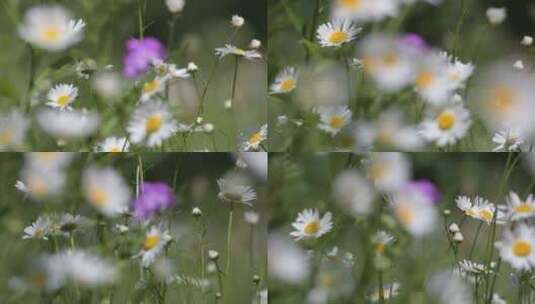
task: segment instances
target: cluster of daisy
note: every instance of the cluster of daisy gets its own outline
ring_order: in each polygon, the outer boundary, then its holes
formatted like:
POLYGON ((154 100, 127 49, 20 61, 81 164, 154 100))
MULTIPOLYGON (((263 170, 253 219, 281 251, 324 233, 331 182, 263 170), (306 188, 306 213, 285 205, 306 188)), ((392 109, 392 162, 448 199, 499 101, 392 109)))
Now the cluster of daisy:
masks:
MULTIPOLYGON (((306 44, 307 53, 306 62, 299 67, 286 66, 275 76, 269 90, 274 101, 285 99, 281 94, 291 94, 301 110, 295 111, 285 102, 277 116, 277 126, 282 134, 294 131, 297 136, 302 136, 305 128, 315 125, 318 129, 328 134, 333 140, 324 139, 324 143, 335 149, 363 151, 375 150, 418 151, 435 146, 440 149, 475 147, 474 141, 466 136, 473 132, 473 122, 481 120, 486 124, 486 131, 494 133, 492 140, 496 144, 495 151, 514 151, 529 147, 535 128, 528 117, 534 104, 528 92, 535 90, 533 70, 525 69, 523 61, 517 60, 514 64, 508 60, 480 69, 476 80, 471 79, 476 69, 475 65, 458 57, 456 47, 448 52, 429 46, 419 34, 395 34, 388 30, 380 31, 375 30, 356 42, 363 25, 399 15, 402 5, 415 5, 410 1, 385 0, 379 1, 341 1, 333 1, 329 15, 331 20, 316 29, 317 45, 306 44)), ((498 25, 506 19, 505 8, 490 8, 487 12, 490 25, 498 25)), ((534 40, 529 36, 524 36, 520 44, 530 48, 534 40)), ((437 5, 442 1, 427 1, 437 5)), ((318 16, 324 15, 320 8, 318 16)))

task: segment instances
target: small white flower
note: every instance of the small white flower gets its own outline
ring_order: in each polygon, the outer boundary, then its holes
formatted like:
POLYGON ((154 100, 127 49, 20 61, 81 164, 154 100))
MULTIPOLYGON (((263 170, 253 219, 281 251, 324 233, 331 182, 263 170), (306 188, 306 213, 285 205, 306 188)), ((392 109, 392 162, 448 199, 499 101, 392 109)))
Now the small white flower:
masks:
POLYGON ((251 204, 257 197, 256 191, 251 186, 244 184, 244 181, 238 176, 230 175, 226 177, 218 179, 217 183, 219 187, 219 191, 218 195, 219 199, 225 202, 240 203, 245 204, 251 206, 251 204))
POLYGON ((376 233, 372 238, 372 242, 373 250, 376 255, 380 255, 384 254, 385 251, 387 246, 388 245, 394 241, 394 237, 390 234, 386 232, 381 230, 376 233))
POLYGON ((155 102, 152 101, 141 104, 138 108, 136 108, 127 127, 127 130, 130 135, 130 141, 133 143, 138 143, 145 142, 148 147, 160 146, 164 140, 169 138, 177 132, 177 122, 169 111, 167 105, 159 101, 155 102))
POLYGON ((258 151, 260 148, 262 143, 267 139, 268 133, 268 128, 267 124, 265 124, 261 126, 259 130, 255 130, 251 132, 248 134, 244 134, 244 139, 241 145, 241 150, 246 151, 258 151))
POLYGON ((448 230, 451 234, 452 233, 460 232, 460 227, 455 223, 453 223, 448 226, 448 230))
POLYGON ((510 130, 500 131, 496 132, 491 140, 498 145, 492 150, 495 152, 500 151, 504 151, 508 152, 513 151, 517 151, 521 150, 521 147, 524 143, 524 139, 522 135, 517 131, 513 129, 508 129, 510 130))
POLYGON ((386 152, 384 153, 372 153, 368 159, 366 159, 364 163, 368 179, 373 182, 377 189, 382 192, 392 193, 399 189, 407 183, 410 177, 410 172, 411 164, 404 154, 396 152, 386 152))
POLYGON ((166 0, 166 4, 169 11, 174 14, 182 12, 186 3, 186 1, 184 0, 166 0))
POLYGON ((86 287, 96 287, 110 285, 118 279, 118 271, 114 265, 98 256, 82 251, 66 251, 55 256, 63 269, 67 278, 70 279, 76 283, 86 287))
POLYGON ((477 275, 489 273, 489 271, 486 266, 486 265, 468 260, 467 261, 466 259, 459 262, 458 263, 462 272, 473 275, 477 275))
POLYGON ((349 42, 355 39, 358 34, 362 29, 357 27, 350 21, 342 19, 335 19, 330 22, 323 24, 319 26, 316 32, 316 36, 319 42, 322 47, 336 47, 340 46, 345 43, 349 42))
POLYGON ((518 70, 523 70, 524 68, 524 64, 522 60, 517 60, 513 65, 514 68, 518 70))
POLYGON ((351 110, 346 106, 321 106, 314 109, 314 112, 320 116, 320 122, 317 127, 334 137, 337 134, 348 124, 350 123, 352 114, 351 110))
POLYGON ((168 231, 156 226, 152 226, 150 230, 146 234, 143 244, 143 248, 138 256, 141 256, 143 266, 146 267, 150 266, 161 253, 169 241, 173 240, 168 231))
POLYGON ((521 44, 525 46, 530 46, 532 45, 534 40, 533 37, 529 36, 524 36, 521 41, 521 44))
POLYGON ((289 234, 297 240, 312 238, 318 238, 322 236, 332 230, 333 225, 332 220, 332 214, 329 212, 325 213, 323 217, 320 217, 319 211, 316 209, 306 209, 299 213, 297 218, 292 225, 295 230, 289 234))
POLYGON ((249 47, 251 49, 257 49, 261 47, 262 46, 262 42, 260 40, 256 39, 252 39, 250 42, 249 47))
POLYGON ((123 152, 127 152, 129 151, 129 147, 130 145, 127 138, 125 137, 115 137, 114 136, 106 138, 96 146, 95 150, 99 152, 110 152, 114 153, 123 152))
POLYGON ((250 60, 261 59, 262 55, 256 50, 244 50, 230 44, 226 44, 224 47, 220 48, 216 48, 215 52, 217 56, 221 59, 228 55, 233 55, 246 58, 246 59, 250 60))
POLYGON ((24 189, 31 198, 38 200, 43 200, 58 196, 63 189, 66 179, 66 175, 64 171, 60 169, 52 167, 42 167, 26 164, 23 168, 21 174, 21 183, 25 185, 24 189))
POLYGON ((49 101, 45 104, 53 108, 56 108, 62 110, 71 109, 70 105, 71 105, 78 95, 78 88, 71 84, 61 84, 57 85, 49 91, 47 97, 49 101))
POLYGON ((193 62, 189 62, 187 66, 187 70, 190 72, 194 72, 198 70, 198 66, 193 62))
POLYGON ((168 77, 157 77, 152 80, 143 84, 142 91, 141 95, 139 100, 142 102, 146 102, 150 100, 156 95, 163 93, 165 90, 168 77))
POLYGON ((215 250, 208 250, 208 256, 210 260, 217 260, 219 257, 219 253, 215 250))
MULTIPOLYGON (((383 287, 383 298, 386 300, 391 299, 397 296, 399 293, 400 284, 396 282, 395 282, 391 284, 385 284, 383 287)), ((380 299, 379 288, 376 288, 368 297, 369 300, 374 303, 379 301, 380 299)))
POLYGON ((517 221, 535 217, 535 200, 532 194, 527 196, 525 200, 521 200, 517 193, 511 191, 507 199, 507 203, 508 217, 513 221, 517 221))
POLYGON ((514 268, 520 270, 528 270, 535 267, 535 228, 530 227, 523 223, 521 223, 512 230, 505 231, 502 240, 496 243, 496 245, 503 260, 509 263, 514 268))
POLYGON ((459 59, 447 54, 448 53, 444 52, 440 54, 446 58, 447 58, 448 62, 448 67, 447 72, 450 82, 450 83, 454 90, 465 87, 466 82, 472 75, 475 69, 474 65, 470 62, 466 63, 461 62, 459 59))
POLYGON ((92 205, 107 217, 115 217, 127 211, 131 196, 130 190, 126 182, 118 172, 111 168, 102 168, 90 167, 84 171, 82 184, 85 197, 92 205))
MULTIPOLYGON (((450 100, 455 90, 464 83, 461 79, 459 72, 455 66, 454 62, 452 67, 448 59, 448 58, 434 52, 432 52, 419 59, 418 64, 418 69, 415 80, 415 89, 420 97, 430 104, 435 106, 444 104, 450 100), (460 79, 455 80, 456 76, 460 79)), ((466 78, 472 73, 462 72, 467 75, 461 75, 466 78)), ((462 70, 466 69, 469 71, 470 67, 461 66, 462 70)))
POLYGON ((273 83, 270 87, 270 94, 275 94, 288 93, 292 91, 296 88, 298 75, 297 70, 293 67, 285 67, 282 71, 277 74, 273 83))
POLYGON ((21 238, 26 239, 39 239, 48 240, 48 235, 50 231, 50 219, 47 217, 40 216, 36 221, 29 226, 24 229, 24 231, 25 235, 21 238))
POLYGON ((232 26, 237 27, 242 27, 245 23, 245 19, 242 17, 238 15, 233 15, 231 21, 232 26))
POLYGON ((0 115, 0 151, 12 150, 16 150, 20 149, 25 139, 27 131, 30 125, 30 121, 26 117, 26 116, 17 110, 13 110, 8 113, 0 115))
POLYGON ((454 144, 465 136, 471 124, 470 113, 462 104, 452 102, 439 107, 433 108, 429 110, 424 121, 420 124, 420 133, 427 141, 434 142, 437 146, 441 147, 454 144))
POLYGON ((37 114, 37 121, 39 125, 44 131, 52 136, 62 139, 83 139, 93 134, 98 128, 100 120, 98 113, 84 110, 60 111, 53 109, 42 109, 37 114))
POLYGON ((403 188, 394 194, 391 201, 391 206, 395 215, 404 228, 411 234, 416 237, 422 237, 428 235, 435 229, 435 225, 438 220, 438 214, 429 198, 416 189, 408 187, 409 188, 403 188))
POLYGON ((496 25, 503 23, 507 16, 507 13, 506 8, 497 8, 491 7, 487 9, 486 14, 487 18, 491 24, 496 25))
POLYGON ((453 240, 456 242, 460 243, 464 241, 464 237, 462 233, 459 231, 457 232, 455 232, 453 236, 453 240))
POLYGON ((191 214, 193 215, 191 216, 197 217, 202 216, 202 212, 200 208, 196 207, 195 206, 192 210, 191 214))
POLYGON ((254 225, 258 223, 259 219, 259 214, 256 212, 252 211, 248 211, 244 213, 244 218, 246 222, 252 225, 254 225))
POLYGON ((57 5, 43 5, 31 7, 25 14, 24 23, 19 28, 19 34, 24 40, 41 48, 51 51, 62 51, 79 42, 83 39, 83 30, 86 25, 84 21, 71 19, 70 14, 65 8, 57 5))
POLYGON ((57 230, 60 234, 67 235, 73 233, 87 222, 86 218, 79 215, 74 215, 69 213, 66 213, 62 214, 57 225, 57 230))
POLYGON ((473 201, 469 197, 463 196, 459 196, 456 200, 457 207, 463 211, 466 215, 479 220, 486 222, 487 224, 491 224, 494 218, 494 214, 497 210, 496 220, 498 224, 502 224, 504 215, 499 209, 498 211, 494 204, 483 198, 476 196, 473 201))
POLYGON ((339 174, 334 181, 333 193, 337 203, 354 216, 360 216, 370 214, 374 209, 373 201, 376 195, 374 190, 370 183, 355 170, 346 170, 339 174))

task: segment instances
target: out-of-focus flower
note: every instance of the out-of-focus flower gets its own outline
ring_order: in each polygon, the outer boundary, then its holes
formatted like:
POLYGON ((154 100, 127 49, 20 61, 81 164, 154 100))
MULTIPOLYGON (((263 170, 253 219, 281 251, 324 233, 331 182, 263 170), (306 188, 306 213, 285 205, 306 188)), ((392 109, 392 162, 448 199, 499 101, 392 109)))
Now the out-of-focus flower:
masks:
POLYGON ((308 257, 305 251, 299 247, 287 237, 277 234, 270 234, 268 240, 268 270, 270 279, 277 280, 289 284, 300 284, 308 278, 310 271, 310 265, 308 257))
POLYGON ((256 50, 244 50, 230 44, 226 44, 224 47, 220 48, 216 48, 215 51, 216 55, 221 59, 227 56, 228 55, 232 55, 245 58, 245 59, 252 60, 261 59, 262 55, 256 50))
POLYGON ((87 223, 88 219, 84 217, 79 215, 75 215, 68 213, 62 213, 57 223, 57 233, 62 235, 67 236, 73 233, 87 223))
POLYGON ((25 192, 32 198, 38 200, 43 200, 58 196, 63 189, 66 179, 65 172, 60 169, 52 167, 42 167, 29 165, 25 165, 21 173, 21 182, 24 186, 25 192))
MULTIPOLYGON (((415 88, 421 98, 433 105, 440 105, 449 101, 453 94, 458 82, 452 79, 450 67, 448 59, 432 51, 419 58, 417 65, 417 70, 415 81, 415 88)), ((460 75, 456 76, 460 78, 460 75)))
POLYGON ((155 260, 160 255, 167 244, 172 238, 167 230, 164 230, 162 227, 152 226, 150 230, 146 234, 143 244, 143 250, 137 255, 141 257, 143 266, 146 267, 150 266, 155 260))
POLYGON ((251 206, 251 204, 257 197, 256 191, 250 186, 246 184, 246 180, 240 175, 234 174, 229 174, 222 178, 218 179, 217 182, 219 189, 218 198, 224 202, 239 203, 245 204, 251 206))
POLYGON ((410 176, 411 165, 405 154, 394 152, 389 152, 387 153, 371 153, 367 160, 366 158, 364 165, 366 169, 368 179, 373 182, 379 191, 386 192, 393 192, 399 189, 407 183, 410 176))
POLYGON ((331 302, 338 302, 348 298, 353 292, 355 288, 353 277, 351 273, 351 268, 346 265, 330 259, 321 260, 318 271, 315 278, 314 286, 307 296, 307 303, 312 304, 325 304, 331 302))
POLYGON ((441 147, 454 144, 465 136, 471 124, 470 113, 461 103, 454 102, 450 102, 441 106, 432 108, 427 111, 426 118, 421 124, 420 129, 420 133, 427 141, 434 142, 437 146, 441 147))
POLYGON ((380 230, 375 234, 374 234, 371 241, 372 241, 373 251, 376 255, 380 255, 384 254, 387 246, 394 241, 394 237, 390 234, 385 231, 380 230))
POLYGON ((513 67, 518 70, 523 70, 524 68, 524 64, 522 60, 518 60, 514 62, 513 67))
POLYGON ((433 274, 429 279, 427 283, 427 290, 433 300, 433 303, 448 304, 452 303, 461 304, 468 304, 473 303, 471 295, 472 291, 460 275, 449 270, 445 270, 433 274))
POLYGON ((434 231, 438 216, 434 206, 429 197, 420 191, 410 187, 405 187, 394 193, 391 202, 391 206, 394 213, 401 224, 409 233, 416 237, 422 237, 427 235, 434 231))
POLYGON ((241 146, 241 150, 244 151, 257 151, 260 149, 261 145, 267 138, 268 133, 268 129, 267 124, 265 124, 260 127, 260 129, 249 133, 246 138, 242 141, 241 146))
MULTIPOLYGON (((399 295, 399 292, 400 284, 396 282, 393 283, 389 284, 385 284, 383 287, 383 297, 386 301, 387 300, 391 299, 399 295)), ((368 298, 372 303, 379 302, 380 299, 379 288, 377 288, 369 294, 368 298)))
POLYGON ((72 161, 74 157, 74 153, 68 152, 31 152, 29 153, 25 153, 25 159, 27 166, 33 168, 37 168, 45 170, 56 170, 65 169, 72 161))
POLYGON ((259 214, 256 212, 252 211, 248 211, 244 213, 244 218, 246 222, 252 225, 256 225, 258 223, 259 219, 259 214))
POLYGON ((357 27, 350 21, 342 19, 333 19, 332 21, 325 24, 319 26, 316 32, 316 36, 319 42, 322 47, 338 47, 342 45, 355 39, 358 34, 362 29, 357 27))
POLYGON ((383 20, 385 18, 394 16, 398 14, 399 6, 399 1, 395 0, 335 0, 333 6, 332 13, 334 17, 353 20, 358 22, 377 21, 383 20))
POLYGON ((524 36, 521 41, 521 44, 525 46, 530 46, 532 45, 534 40, 533 37, 529 36, 524 36))
POLYGON ((503 23, 507 16, 507 13, 506 8, 499 8, 491 7, 487 9, 486 14, 488 20, 491 24, 496 25, 503 23))
POLYGON ((125 137, 116 137, 112 136, 112 137, 105 138, 102 142, 98 143, 96 147, 95 148, 96 151, 101 152, 110 152, 114 153, 123 152, 127 152, 129 151, 130 143, 129 143, 127 138, 125 137))
POLYGON ((31 7, 25 14, 23 24, 19 26, 19 34, 23 40, 44 49, 51 51, 62 51, 79 42, 83 39, 83 30, 86 24, 83 20, 75 20, 71 19, 70 12, 61 6, 55 5, 42 5, 31 7))
POLYGON ((131 195, 130 189, 122 177, 113 168, 101 168, 91 167, 86 169, 83 175, 83 192, 87 200, 97 209, 107 217, 115 217, 127 211, 131 195))
POLYGON ((98 113, 90 111, 84 110, 60 111, 53 109, 41 109, 37 114, 37 121, 39 125, 44 131, 52 136, 62 139, 70 140, 71 139, 83 139, 93 134, 98 128, 100 120, 98 113))
POLYGON ((40 216, 38 219, 29 226, 24 229, 24 231, 25 235, 21 238, 26 239, 39 239, 48 240, 48 236, 50 228, 50 220, 48 217, 40 216))
POLYGON ((233 15, 231 19, 231 22, 232 26, 237 27, 242 27, 245 23, 245 19, 242 17, 238 15, 233 15))
POLYGON ((497 146, 493 150, 494 152, 501 151, 509 152, 514 151, 519 151, 524 143, 524 139, 522 135, 516 130, 506 130, 504 131, 499 131, 494 134, 492 140, 497 146))
POLYGON ((421 179, 419 180, 415 180, 408 183, 408 187, 410 187, 418 191, 427 196, 430 201, 434 203, 438 203, 441 199, 441 195, 437 187, 429 180, 425 179, 421 179))
POLYGON ((184 0, 166 0, 166 5, 169 11, 174 14, 182 12, 186 3, 186 1, 184 0))
POLYGON ((134 203, 134 213, 136 217, 146 219, 152 217, 157 213, 166 209, 169 209, 175 206, 176 200, 173 190, 170 186, 162 182, 143 182, 140 189, 140 194, 134 203))
POLYGON ((121 79, 117 72, 100 72, 95 75, 92 80, 92 85, 95 90, 99 96, 107 100, 111 100, 117 97, 121 92, 121 79))
POLYGON ((318 209, 306 209, 301 212, 298 215, 292 226, 295 230, 289 234, 297 241, 304 239, 315 238, 319 238, 325 234, 332 230, 333 225, 332 220, 332 214, 329 212, 325 213, 321 218, 318 209))
POLYGON ((160 146, 164 140, 169 138, 177 132, 177 122, 169 111, 167 105, 159 101, 150 101, 140 105, 134 112, 129 123, 128 122, 127 130, 130 135, 130 141, 133 143, 138 143, 145 142, 148 147, 160 146))
POLYGON ((334 137, 339 132, 348 124, 351 120, 352 113, 347 106, 321 106, 313 109, 313 111, 319 115, 320 121, 317 127, 334 137))
POLYGON ((134 78, 146 72, 151 66, 153 60, 157 59, 162 60, 166 58, 167 52, 162 43, 155 38, 151 37, 146 37, 142 39, 138 39, 132 38, 127 41, 126 46, 126 53, 123 59, 123 74, 129 78, 134 78))
POLYGON ((51 262, 57 266, 55 267, 61 268, 66 278, 85 287, 98 287, 108 285, 114 282, 118 277, 119 273, 115 266, 98 256, 82 251, 67 251, 55 255, 50 258, 54 260, 51 262))
POLYGON ((282 71, 277 74, 273 83, 270 87, 270 94, 277 94, 288 93, 294 90, 297 84, 298 73, 294 67, 285 67, 282 71))
POLYGON ((425 51, 429 48, 425 40, 419 35, 415 33, 407 33, 399 38, 398 40, 402 43, 406 45, 421 51, 425 51))
POLYGON ((250 41, 249 48, 253 49, 257 49, 261 47, 262 46, 262 42, 260 40, 256 39, 253 39, 250 41))
POLYGON ((353 215, 356 216, 365 215, 371 213, 374 208, 373 201, 375 197, 375 192, 369 182, 356 171, 352 170, 346 170, 338 175, 335 180, 333 189, 336 202, 353 215))
POLYGON ((21 149, 25 139, 27 131, 30 125, 30 123, 26 116, 17 110, 13 110, 3 115, 0 115, 0 151, 15 150, 21 149))
POLYGON ((296 96, 296 100, 303 109, 308 110, 318 106, 335 106, 347 104, 349 98, 347 86, 347 73, 344 66, 337 62, 325 61, 320 62, 312 62, 297 69, 299 72, 299 84, 296 88, 295 92, 296 96))
POLYGON ((529 270, 535 266, 535 228, 529 226, 524 223, 521 223, 512 230, 507 230, 505 231, 502 239, 498 242, 496 244, 502 259, 510 264, 514 269, 521 270, 529 270))
POLYGON ((190 72, 194 72, 198 70, 198 66, 193 62, 189 62, 187 66, 187 70, 190 72))
POLYGON ((57 85, 49 91, 47 97, 49 102, 45 103, 53 108, 56 108, 60 110, 71 109, 70 104, 75 100, 78 95, 78 88, 71 84, 61 84, 57 85))
POLYGON ((528 195, 525 200, 521 200, 517 193, 511 191, 507 199, 507 205, 508 217, 513 221, 518 221, 534 217, 535 215, 535 200, 532 194, 528 195))
POLYGON ((259 178, 263 181, 267 181, 268 175, 268 154, 265 152, 242 152, 238 155, 243 161, 248 169, 259 178))

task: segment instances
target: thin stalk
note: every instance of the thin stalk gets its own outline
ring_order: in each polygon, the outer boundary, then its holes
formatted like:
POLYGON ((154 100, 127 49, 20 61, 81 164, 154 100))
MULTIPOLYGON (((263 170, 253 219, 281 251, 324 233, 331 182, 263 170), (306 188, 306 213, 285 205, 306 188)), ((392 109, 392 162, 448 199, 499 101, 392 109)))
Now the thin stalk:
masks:
POLYGON ((171 48, 172 50, 175 31, 176 20, 178 19, 178 14, 173 14, 172 18, 169 21, 169 33, 167 43, 169 51, 171 48))
POLYGON ((219 293, 220 291, 221 295, 224 295, 223 285, 222 276, 222 272, 219 265, 218 261, 215 261, 217 275, 218 283, 219 293))
POLYGON ((468 260, 471 260, 473 255, 474 250, 478 240, 481 230, 483 223, 483 221, 481 221, 478 226, 477 229, 475 237, 470 250, 468 260))
MULTIPOLYGON (((317 19, 318 19, 320 7, 320 0, 315 0, 315 6, 312 18, 309 34, 308 40, 312 42, 313 40, 314 42, 314 34, 316 30, 317 19)), ((310 53, 308 47, 306 47, 306 61, 310 61, 310 53)))
POLYGON ((234 104, 234 100, 236 91, 237 81, 238 71, 238 67, 239 61, 238 56, 235 56, 235 63, 233 77, 232 85, 231 100, 234 104))
POLYGON ((226 263, 225 274, 227 278, 227 281, 230 274, 231 259, 232 233, 233 221, 234 207, 234 203, 230 202, 229 215, 228 221, 227 238, 227 246, 226 263))
POLYGON ((467 9, 465 4, 465 0, 461 0, 461 9, 460 7, 461 12, 460 16, 459 16, 457 24, 456 29, 453 47, 452 53, 454 57, 457 53, 458 44, 461 28, 462 26, 466 15, 467 13, 467 9))
POLYGON ((30 58, 29 63, 29 76, 27 89, 26 94, 26 98, 24 98, 21 102, 21 109, 27 113, 29 113, 31 106, 31 100, 32 96, 31 93, 35 84, 35 78, 37 63, 37 56, 34 49, 33 48, 29 43, 28 46, 30 58))
POLYGON ((384 294, 383 279, 383 272, 381 271, 378 272, 379 290, 379 302, 380 304, 384 304, 385 302, 384 294))
POLYGON ((143 12, 144 0, 138 0, 138 19, 139 31, 139 35, 140 39, 143 39, 143 12))

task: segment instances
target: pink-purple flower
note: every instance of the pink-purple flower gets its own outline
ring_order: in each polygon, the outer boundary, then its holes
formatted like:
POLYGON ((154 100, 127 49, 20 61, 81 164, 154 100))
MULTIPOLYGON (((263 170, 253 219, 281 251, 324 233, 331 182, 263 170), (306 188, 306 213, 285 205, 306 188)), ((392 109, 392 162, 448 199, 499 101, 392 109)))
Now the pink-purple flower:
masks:
POLYGON ((129 78, 134 78, 146 72, 150 67, 154 59, 158 59, 162 60, 166 58, 167 52, 163 44, 155 38, 151 37, 146 37, 142 39, 131 38, 126 42, 126 53, 123 59, 123 74, 129 78))
POLYGON ((151 217, 157 213, 166 209, 172 208, 176 203, 176 199, 171 187, 165 183, 161 182, 144 182, 141 186, 139 197, 134 201, 134 214, 136 217, 146 219, 151 217))
POLYGON ((441 199, 441 195, 439 191, 435 185, 430 181, 425 179, 420 179, 422 180, 416 180, 409 182, 408 186, 413 189, 418 191, 427 197, 430 201, 434 203, 438 203, 441 199))
POLYGON ((401 43, 402 43, 415 49, 416 50, 420 51, 424 51, 428 49, 427 43, 425 41, 420 35, 413 33, 408 33, 400 38, 401 43))

